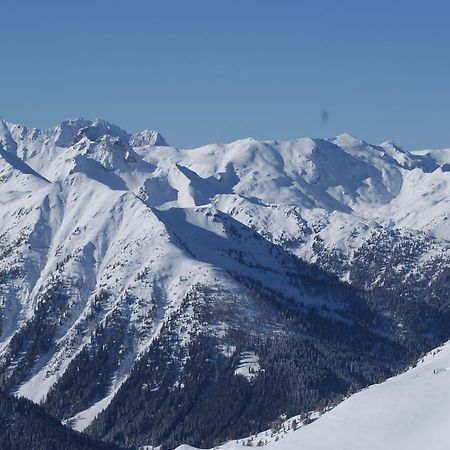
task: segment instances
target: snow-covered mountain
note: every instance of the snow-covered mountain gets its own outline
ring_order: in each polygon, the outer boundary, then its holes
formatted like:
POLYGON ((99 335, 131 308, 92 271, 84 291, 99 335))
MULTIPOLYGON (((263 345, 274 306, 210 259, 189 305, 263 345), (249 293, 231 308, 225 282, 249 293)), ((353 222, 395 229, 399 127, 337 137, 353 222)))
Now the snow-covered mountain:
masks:
MULTIPOLYGON (((277 423, 274 428, 250 437, 227 443, 214 448, 218 450, 236 450, 246 446, 261 446, 269 450, 327 450, 331 449, 372 450, 421 450, 425 448, 432 450, 444 450, 448 448, 447 428, 450 418, 449 406, 450 398, 449 382, 450 372, 450 346, 448 342, 427 355, 413 368, 380 384, 374 385, 351 396, 333 409, 322 414, 316 412, 304 417, 297 416, 282 423, 277 423)), ((182 445, 176 450, 194 450, 192 446, 182 445)))
POLYGON ((248 139, 184 150, 173 148, 155 130, 132 134, 104 121, 76 119, 47 130, 30 129, 0 120, 0 383, 4 388, 38 402, 74 427, 120 443, 205 443, 262 428, 281 411, 294 413, 381 379, 405 366, 409 359, 449 338, 450 174, 446 152, 411 153, 390 142, 374 146, 346 134, 330 139, 303 139, 279 142, 248 139), (208 402, 203 410, 216 414, 217 408, 230 409, 227 427, 217 424, 191 433, 197 437, 187 442, 186 430, 195 426, 165 414, 175 400, 194 424, 202 413, 192 407, 192 398, 208 402), (260 397, 275 380, 283 389, 298 379, 295 402, 282 392, 267 408, 267 417, 257 417, 257 409, 270 398, 260 397), (243 402, 238 412, 215 401, 224 391, 235 393, 243 402), (123 411, 143 416, 132 426, 123 418, 123 411), (164 405, 156 411, 144 409, 160 401, 164 405), (281 352, 286 356, 281 362, 274 356, 281 352))

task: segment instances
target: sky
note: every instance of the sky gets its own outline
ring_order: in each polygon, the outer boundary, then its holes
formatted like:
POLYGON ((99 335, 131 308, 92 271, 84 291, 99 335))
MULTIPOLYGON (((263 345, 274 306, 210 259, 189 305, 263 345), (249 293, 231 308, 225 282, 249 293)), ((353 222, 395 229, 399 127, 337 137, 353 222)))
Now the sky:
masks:
POLYGON ((450 147, 450 2, 446 0, 227 0, 71 0, 0 0, 0 116, 9 121, 46 129, 69 117, 102 118, 133 132, 147 128, 159 130, 172 145, 184 148, 248 137, 259 139, 287 139, 307 136, 328 137, 347 132, 375 144, 391 139, 409 149, 450 147))

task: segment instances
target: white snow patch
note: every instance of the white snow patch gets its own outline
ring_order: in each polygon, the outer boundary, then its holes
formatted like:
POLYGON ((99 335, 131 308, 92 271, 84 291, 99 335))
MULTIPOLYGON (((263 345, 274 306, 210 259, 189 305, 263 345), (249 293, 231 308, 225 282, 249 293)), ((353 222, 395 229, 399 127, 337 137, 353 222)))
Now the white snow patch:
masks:
POLYGON ((239 375, 245 377, 246 379, 251 380, 256 377, 259 371, 262 370, 259 363, 259 357, 253 352, 247 351, 241 353, 240 358, 240 362, 238 368, 234 372, 235 375, 239 375))

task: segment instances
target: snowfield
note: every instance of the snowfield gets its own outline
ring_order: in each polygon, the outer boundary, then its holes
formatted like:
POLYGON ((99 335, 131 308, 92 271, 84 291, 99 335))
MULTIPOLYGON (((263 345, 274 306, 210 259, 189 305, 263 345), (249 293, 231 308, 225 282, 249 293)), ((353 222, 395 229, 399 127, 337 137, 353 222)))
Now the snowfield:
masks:
MULTIPOLYGON (((291 426, 292 420, 285 422, 286 432, 263 432, 257 435, 224 444, 214 449, 227 450, 236 450, 244 448, 248 445, 257 447, 259 443, 269 450, 424 450, 445 450, 449 448, 448 435, 448 426, 450 419, 450 343, 446 343, 429 354, 420 361, 417 366, 380 384, 372 386, 351 396, 333 409, 320 416, 309 425, 300 426, 294 431, 291 426)), ((193 450, 192 446, 182 445, 176 450, 193 450)))

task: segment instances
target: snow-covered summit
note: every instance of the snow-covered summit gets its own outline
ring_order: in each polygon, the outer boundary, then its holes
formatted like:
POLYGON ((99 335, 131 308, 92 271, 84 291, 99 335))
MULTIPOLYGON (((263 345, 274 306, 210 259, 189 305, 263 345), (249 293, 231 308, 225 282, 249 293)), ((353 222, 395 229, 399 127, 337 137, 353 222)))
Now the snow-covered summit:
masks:
POLYGON ((88 138, 91 141, 95 141, 105 136, 118 137, 128 141, 130 134, 120 128, 101 119, 96 119, 93 121, 86 120, 82 118, 80 118, 73 120, 69 120, 62 122, 50 131, 56 146, 63 147, 69 147, 84 137, 88 138))
POLYGON ((127 142, 133 146, 158 146, 167 145, 167 143, 162 135, 158 131, 146 130, 132 134, 113 124, 102 119, 88 120, 80 117, 80 118, 66 120, 55 126, 48 129, 42 130, 35 128, 30 129, 21 125, 12 123, 0 118, 0 142, 8 143, 14 147, 13 141, 19 141, 24 145, 34 142, 64 148, 70 147, 80 140, 85 137, 91 141, 96 141, 106 136, 117 137, 127 142))
POLYGON ((142 132, 132 134, 129 141, 133 147, 156 146, 169 146, 164 138, 159 132, 155 131, 147 130, 140 131, 142 132))

